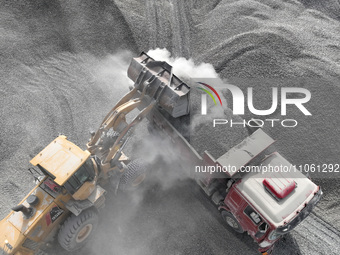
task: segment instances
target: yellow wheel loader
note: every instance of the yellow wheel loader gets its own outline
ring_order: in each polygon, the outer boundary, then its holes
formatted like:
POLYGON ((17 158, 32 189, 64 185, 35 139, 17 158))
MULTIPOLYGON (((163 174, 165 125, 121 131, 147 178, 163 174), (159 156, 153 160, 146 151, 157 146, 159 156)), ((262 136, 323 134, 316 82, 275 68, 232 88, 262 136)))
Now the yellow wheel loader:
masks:
POLYGON ((33 254, 47 246, 56 238, 61 246, 68 251, 77 250, 90 240, 98 221, 98 212, 105 204, 106 187, 113 187, 115 192, 121 189, 137 186, 144 180, 146 167, 139 159, 131 160, 123 153, 123 149, 129 140, 135 127, 156 105, 161 107, 174 117, 182 116, 188 113, 188 97, 189 87, 173 75, 171 66, 164 62, 155 61, 143 52, 139 58, 133 59, 128 70, 128 75, 135 83, 131 91, 124 96, 105 117, 98 130, 92 133, 87 146, 87 150, 83 150, 68 140, 66 136, 59 136, 29 162, 40 170, 31 167, 31 172, 35 171, 43 173, 36 186, 18 205, 14 207, 7 217, 0 221, 0 253, 6 254, 23 255, 33 254), (135 109, 140 110, 130 123, 126 122, 126 116, 135 109))

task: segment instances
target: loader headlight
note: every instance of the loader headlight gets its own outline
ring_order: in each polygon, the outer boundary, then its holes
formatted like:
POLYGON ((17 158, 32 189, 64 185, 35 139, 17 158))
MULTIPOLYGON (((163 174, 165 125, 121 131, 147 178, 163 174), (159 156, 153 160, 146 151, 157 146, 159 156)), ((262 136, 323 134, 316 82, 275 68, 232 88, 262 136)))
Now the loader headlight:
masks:
POLYGON ((6 238, 5 243, 6 247, 10 249, 11 251, 13 249, 12 245, 11 245, 7 239, 6 238))

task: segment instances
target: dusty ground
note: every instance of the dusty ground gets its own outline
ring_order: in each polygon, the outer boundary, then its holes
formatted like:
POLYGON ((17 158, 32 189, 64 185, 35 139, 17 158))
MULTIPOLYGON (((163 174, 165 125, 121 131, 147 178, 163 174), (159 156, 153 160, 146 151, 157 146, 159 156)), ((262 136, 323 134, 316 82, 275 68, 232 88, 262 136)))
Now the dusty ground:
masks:
MULTIPOLYGON (((279 150, 292 162, 299 164, 339 163, 339 101, 340 47, 339 2, 334 0, 320 1, 276 0, 175 1, 134 1, 110 0, 96 1, 23 1, 2 1, 0 3, 0 69, 1 85, 0 116, 1 120, 0 143, 1 148, 0 215, 4 216, 33 186, 33 179, 27 172, 30 158, 60 133, 66 134, 70 139, 81 146, 85 145, 90 130, 96 128, 103 117, 121 95, 127 91, 127 81, 124 76, 130 56, 158 47, 166 47, 176 56, 191 57, 198 63, 204 61, 212 64, 221 77, 228 79, 239 77, 256 79, 263 78, 276 78, 277 86, 288 86, 290 80, 300 76, 312 78, 313 82, 301 84, 312 92, 312 99, 307 105, 313 116, 303 117, 299 111, 290 110, 289 116, 299 120, 299 126, 293 129, 276 128, 265 128, 278 142, 279 150)), ((166 173, 160 185, 151 180, 148 187, 131 198, 125 197, 110 200, 102 218, 101 231, 92 248, 86 248, 86 254, 236 254, 256 254, 256 246, 248 236, 235 234, 223 226, 218 214, 191 181, 179 176, 166 173)), ((278 245, 275 254, 339 254, 339 175, 316 176, 315 182, 322 186, 325 195, 314 214, 278 245)), ((268 87, 258 82, 255 87, 259 94, 268 94, 268 87)), ((222 135, 212 134, 212 140, 202 142, 203 146, 209 146, 222 135)), ((236 131, 232 137, 237 141, 241 131, 236 131)), ((230 133, 236 130, 225 130, 230 133)))

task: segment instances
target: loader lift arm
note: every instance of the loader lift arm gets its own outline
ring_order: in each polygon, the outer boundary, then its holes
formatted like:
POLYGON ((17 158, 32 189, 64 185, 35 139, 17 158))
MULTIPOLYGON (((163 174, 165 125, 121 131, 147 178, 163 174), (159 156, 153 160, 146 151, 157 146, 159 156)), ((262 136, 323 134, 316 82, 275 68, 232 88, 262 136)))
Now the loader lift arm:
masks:
POLYGON ((127 143, 135 128, 152 110, 156 106, 164 109, 173 116, 176 117, 188 114, 189 110, 189 87, 173 74, 172 67, 165 62, 160 61, 156 61, 143 52, 139 57, 133 59, 128 70, 128 76, 134 83, 133 89, 120 99, 120 100, 105 117, 97 131, 92 136, 90 140, 87 144, 88 151, 99 158, 100 163, 100 167, 104 175, 117 167, 120 169, 124 167, 119 160, 122 155, 122 150, 127 143), (115 140, 110 143, 109 148, 103 147, 103 140, 108 136, 109 132, 113 132, 116 136, 115 140), (129 124, 125 117, 136 109, 140 111, 129 124))

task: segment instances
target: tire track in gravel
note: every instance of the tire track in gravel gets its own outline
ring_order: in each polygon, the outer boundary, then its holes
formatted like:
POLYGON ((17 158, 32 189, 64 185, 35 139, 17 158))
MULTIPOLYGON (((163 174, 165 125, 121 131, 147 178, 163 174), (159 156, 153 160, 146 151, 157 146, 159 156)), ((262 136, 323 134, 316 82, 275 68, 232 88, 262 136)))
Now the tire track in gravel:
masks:
MULTIPOLYGON (((172 51, 175 56, 179 57, 183 57, 190 58, 190 29, 188 20, 186 14, 185 9, 185 5, 184 1, 171 0, 170 5, 169 16, 171 28, 172 38, 172 51)), ((149 48, 155 48, 160 46, 160 44, 167 45, 159 36, 162 32, 162 28, 163 30, 161 19, 165 19, 166 17, 163 12, 161 14, 161 8, 158 8, 157 1, 153 0, 146 0, 146 9, 147 23, 149 30, 149 48)))
POLYGON ((333 254, 335 255, 340 254, 340 245, 339 247, 340 239, 340 232, 328 223, 324 221, 313 213, 311 213, 301 224, 296 227, 294 233, 293 231, 293 236, 298 239, 303 239, 303 242, 296 241, 304 255, 305 254, 333 254), (315 253, 311 253, 312 249, 315 253))
POLYGON ((149 47, 151 48, 155 48, 157 47, 158 29, 157 30, 158 24, 158 16, 156 6, 156 1, 152 0, 146 0, 146 10, 147 22, 149 29, 149 47))
POLYGON ((75 76, 70 74, 70 72, 67 72, 67 69, 60 69, 56 64, 66 67, 71 65, 76 62, 76 59, 71 57, 67 58, 58 58, 56 59, 51 59, 45 62, 46 63, 38 68, 44 73, 51 84, 54 84, 50 88, 46 88, 52 92, 53 98, 55 98, 57 102, 58 107, 60 108, 63 124, 66 128, 65 132, 75 130, 73 115, 73 110, 70 104, 66 95, 73 94, 74 90, 71 85, 68 81, 71 81, 75 79, 75 76), (65 78, 61 83, 61 77, 65 78))
POLYGON ((189 47, 190 43, 190 29, 185 10, 184 5, 184 1, 176 0, 170 0, 171 5, 172 19, 172 23, 173 29, 172 27, 173 35, 172 41, 173 45, 173 49, 175 56, 180 57, 184 57, 189 58, 190 56, 190 51, 189 47))

